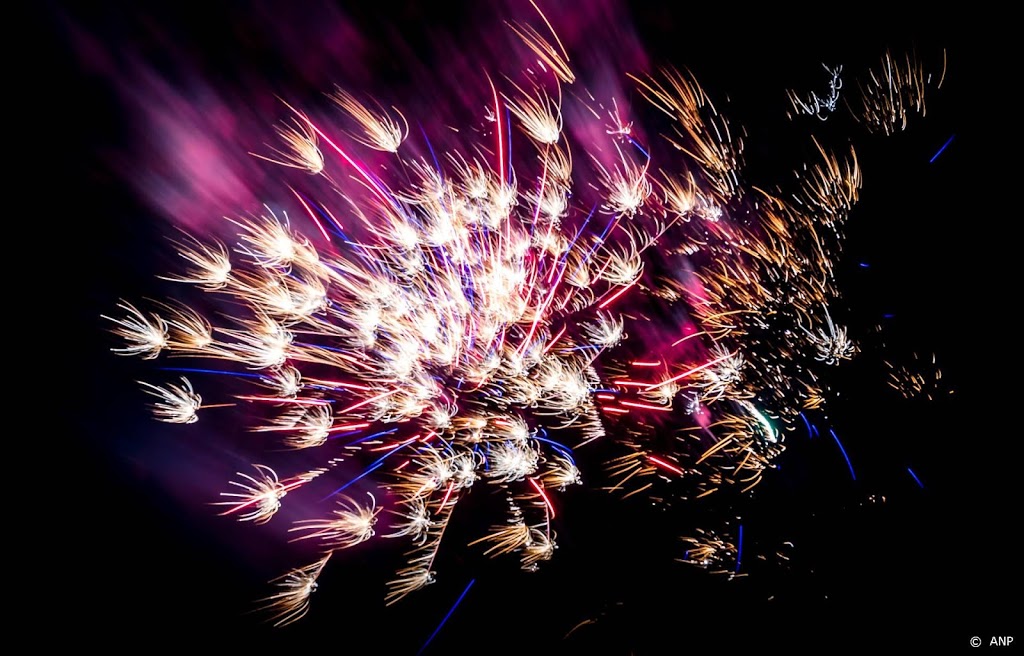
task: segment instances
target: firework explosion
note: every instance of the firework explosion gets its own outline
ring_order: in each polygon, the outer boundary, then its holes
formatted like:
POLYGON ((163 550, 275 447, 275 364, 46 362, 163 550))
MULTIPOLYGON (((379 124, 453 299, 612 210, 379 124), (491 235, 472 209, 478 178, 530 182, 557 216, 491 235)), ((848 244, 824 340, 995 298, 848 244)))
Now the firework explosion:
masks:
MULTIPOLYGON (((139 382, 157 420, 191 425, 211 413, 225 413, 267 447, 267 456, 238 473, 214 503, 222 516, 253 524, 274 524, 292 499, 304 515, 289 514, 288 538, 317 544, 318 558, 283 574, 260 605, 277 626, 305 616, 322 571, 338 553, 379 537, 404 542, 408 553, 383 594, 389 606, 432 582, 447 530, 471 495, 494 497, 488 530, 468 543, 489 556, 515 557, 524 570, 535 570, 556 551, 560 492, 582 483, 662 502, 745 495, 772 469, 790 434, 827 403, 827 372, 856 357, 861 347, 844 324, 835 273, 847 220, 863 184, 857 153, 847 146, 834 153, 814 140, 815 155, 785 187, 769 190, 745 179, 743 130, 733 127, 692 74, 672 68, 620 76, 633 90, 605 97, 582 85, 573 57, 540 6, 527 17, 507 24, 523 66, 486 72, 477 79, 478 103, 464 126, 425 127, 432 120, 350 88, 329 91, 330 109, 281 100, 275 142, 251 149, 277 197, 201 236, 187 230, 171 238, 179 267, 165 276, 195 301, 123 302, 105 317, 121 343, 115 352, 162 363, 164 380, 139 382), (597 451, 604 467, 581 472, 578 454, 597 451), (627 109, 622 94, 646 100, 644 108, 627 109)), ((924 111, 926 92, 941 85, 942 72, 886 53, 880 68, 844 88, 842 66, 826 67, 824 95, 789 93, 794 112, 826 120, 841 100, 869 131, 891 134, 924 111)), ((743 534, 725 537, 706 526, 683 538, 679 559, 714 571, 738 573, 743 534)), ((925 385, 911 373, 894 371, 890 384, 900 391, 925 385)))

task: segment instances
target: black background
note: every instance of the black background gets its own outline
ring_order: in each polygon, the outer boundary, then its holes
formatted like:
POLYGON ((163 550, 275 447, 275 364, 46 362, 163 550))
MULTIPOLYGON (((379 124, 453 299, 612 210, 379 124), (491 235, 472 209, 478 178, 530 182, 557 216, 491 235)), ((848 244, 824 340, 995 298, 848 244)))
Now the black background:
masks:
MULTIPOLYGON (((877 368, 853 366, 833 414, 859 478, 853 482, 833 443, 793 433, 780 471, 768 477, 742 509, 751 576, 730 581, 680 564, 678 537, 702 515, 684 506, 661 510, 587 489, 567 491, 557 557, 532 575, 460 547, 471 537, 452 532, 437 561, 438 583, 385 610, 383 586, 401 555, 379 541, 356 549, 327 566, 308 618, 284 629, 272 629, 248 611, 272 578, 294 563, 283 548, 263 544, 260 559, 237 557, 261 538, 258 528, 224 520, 205 508, 185 508, 151 477, 131 441, 182 439, 149 418, 134 382, 145 367, 113 356, 100 316, 118 300, 149 291, 163 234, 147 208, 106 165, 105 153, 130 148, 129 114, 106 80, 83 69, 67 34, 71 23, 113 43, 147 21, 180 38, 179 47, 194 51, 213 83, 245 65, 272 79, 290 75, 251 28, 248 5, 230 2, 192 8, 160 3, 144 11, 115 3, 46 6, 41 59, 54 67, 41 79, 48 157, 39 240, 58 242, 47 287, 56 324, 44 321, 29 339, 45 339, 51 356, 38 397, 55 400, 72 425, 54 438, 41 436, 40 484, 51 490, 37 508, 52 581, 30 612, 45 621, 37 640, 146 651, 168 645, 200 649, 216 645, 259 653, 288 649, 348 653, 416 653, 469 582, 476 582, 426 653, 667 654, 798 648, 826 654, 845 648, 960 651, 972 636, 1013 635, 1019 626, 1019 551, 1016 488, 1020 465, 1010 448, 1020 429, 1010 397, 1015 372, 1015 276, 1006 258, 1014 219, 1012 191, 995 183, 1002 157, 1016 157, 992 142, 988 127, 1008 118, 994 59, 969 19, 938 29, 868 11, 841 20, 810 15, 781 16, 729 7, 693 9, 639 3, 629 12, 653 60, 689 67, 714 97, 729 96, 728 115, 748 129, 748 172, 761 179, 787 175, 808 143, 795 137, 810 128, 827 137, 837 126, 780 119, 786 87, 821 82, 820 62, 875 65, 886 48, 948 51, 947 81, 905 132, 888 138, 865 134, 847 121, 864 169, 864 191, 849 223, 847 251, 838 273, 845 301, 867 329, 888 313, 887 345, 899 352, 937 353, 950 394, 937 403, 896 400, 881 387, 877 368), (753 559, 788 540, 795 544, 789 564, 753 559), (928 160, 954 134, 952 143, 932 164, 928 160), (908 465, 923 479, 923 490, 907 475, 908 465)), ((345 8, 365 30, 383 37, 393 25, 416 53, 419 35, 467 29, 470 5, 386 1, 345 8)), ((380 48, 378 65, 399 80, 403 69, 380 48)), ((283 22, 301 9, 263 2, 261 16, 280 9, 283 22)))

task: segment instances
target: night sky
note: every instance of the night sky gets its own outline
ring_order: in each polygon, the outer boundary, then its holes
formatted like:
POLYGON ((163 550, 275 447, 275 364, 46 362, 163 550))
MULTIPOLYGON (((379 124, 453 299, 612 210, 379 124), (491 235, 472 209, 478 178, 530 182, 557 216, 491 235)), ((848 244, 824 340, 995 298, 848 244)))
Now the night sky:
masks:
MULTIPOLYGON (((136 109, 153 87, 141 83, 132 95, 109 70, 125 70, 128 53, 173 88, 202 80, 213 89, 269 89, 313 96, 351 68, 350 80, 407 91, 416 87, 409 53, 427 58, 435 35, 448 34, 455 43, 483 20, 500 25, 500 13, 457 2, 443 13, 412 2, 385 1, 340 7, 365 39, 359 63, 342 46, 317 41, 329 32, 313 11, 283 10, 288 3, 217 3, 194 10, 158 2, 145 13, 127 3, 45 3, 43 20, 45 61, 54 64, 42 91, 52 188, 42 200, 50 216, 37 224, 42 253, 55 238, 61 253, 48 308, 64 327, 49 342, 47 383, 72 427, 43 446, 36 484, 53 489, 40 509, 53 584, 27 613, 44 618, 42 641, 70 632, 84 646, 146 651, 167 645, 198 650, 213 644, 241 652, 417 653, 470 583, 466 595, 424 654, 674 654, 798 648, 829 653, 845 645, 946 654, 969 649, 969 638, 1019 634, 1019 543, 1010 533, 1019 522, 1018 461, 1008 446, 1020 432, 1006 387, 1015 385, 1014 278, 1001 256, 1004 232, 1015 222, 1012 195, 994 186, 992 144, 982 132, 1005 114, 983 100, 993 64, 975 31, 863 15, 848 22, 816 16, 744 14, 735 6, 694 12, 646 2, 626 12, 652 63, 688 67, 735 125, 746 127, 746 175, 776 185, 811 151, 809 133, 838 150, 853 142, 865 177, 860 199, 846 227, 847 244, 836 272, 853 333, 903 359, 935 355, 943 376, 935 400, 901 398, 886 387, 878 356, 854 361, 836 377, 829 417, 856 471, 855 481, 834 440, 798 430, 788 433, 779 465, 741 504, 725 509, 679 501, 660 508, 641 497, 623 500, 585 484, 560 495, 559 549, 536 573, 521 572, 516 559, 490 559, 468 544, 477 525, 451 526, 437 560, 438 582, 385 609, 384 585, 401 561, 402 545, 377 539, 340 554, 326 568, 306 619, 277 630, 251 611, 273 578, 307 561, 273 532, 218 516, 212 501, 228 481, 202 480, 197 494, 167 485, 168 470, 185 481, 236 456, 212 428, 162 425, 151 418, 136 382, 152 370, 147 363, 110 354, 115 342, 102 319, 120 299, 152 295, 172 260, 165 224, 130 179, 150 143, 136 109), (886 50, 948 55, 945 84, 928 97, 927 116, 911 116, 907 129, 891 136, 869 134, 847 117, 786 119, 786 88, 812 89, 824 83, 823 62, 841 64, 851 74, 877 64, 886 50), (717 512, 742 519, 745 576, 730 580, 679 562, 682 535, 717 512), (282 57, 288 52, 308 66, 304 79, 282 57), (1006 207, 996 212, 993 194, 1006 197, 1006 207), (107 51, 116 65, 96 64, 107 51), (398 37, 405 48, 382 45, 398 37), (306 50, 293 49, 308 34, 306 50)), ((270 137, 274 119, 267 118, 264 135, 248 135, 257 146, 270 137)))

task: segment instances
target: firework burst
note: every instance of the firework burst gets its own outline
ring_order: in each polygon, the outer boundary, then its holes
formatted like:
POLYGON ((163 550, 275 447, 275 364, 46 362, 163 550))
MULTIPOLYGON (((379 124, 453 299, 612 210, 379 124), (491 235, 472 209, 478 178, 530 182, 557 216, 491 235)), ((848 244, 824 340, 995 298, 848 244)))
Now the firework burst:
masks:
MULTIPOLYGON (((744 180, 742 131, 733 128, 691 74, 669 69, 631 77, 666 138, 644 143, 637 115, 582 88, 571 59, 543 13, 509 27, 530 61, 499 79, 483 76, 484 103, 466 128, 420 143, 410 127, 412 113, 338 88, 330 95, 337 122, 285 102, 277 143, 252 153, 262 164, 277 166, 287 198, 226 222, 234 241, 187 235, 172 242, 185 267, 164 277, 196 292, 198 309, 170 301, 145 310, 125 300, 109 320, 123 344, 115 353, 153 360, 176 358, 179 383, 142 383, 159 421, 193 423, 210 407, 237 414, 245 428, 305 457, 240 474, 219 502, 223 515, 254 524, 271 523, 287 499, 308 490, 324 499, 320 515, 296 520, 292 538, 318 544, 319 558, 277 580, 278 591, 263 601, 278 625, 304 616, 318 578, 332 555, 376 538, 406 541, 409 551, 384 594, 389 605, 430 583, 447 528, 471 494, 495 493, 506 510, 474 544, 489 556, 515 555, 528 571, 555 555, 560 491, 594 477, 621 494, 699 498, 723 491, 748 492, 773 466, 801 413, 824 404, 817 371, 854 358, 859 347, 843 324, 834 270, 845 224, 863 183, 855 151, 835 155, 814 141, 818 157, 797 175, 792 188, 767 191, 744 180), (203 405, 199 391, 220 389, 206 375, 223 373, 243 387, 216 405, 203 405), (580 472, 577 451, 605 443, 605 472, 580 472), (365 501, 347 491, 354 486, 374 488, 365 501)), ((885 132, 922 104, 920 67, 911 60, 886 80, 911 87, 890 105, 873 86, 864 91, 865 120, 885 132)), ((718 565, 736 556, 734 545, 699 531, 683 561, 718 565)), ((830 90, 839 93, 837 66, 830 90)))

